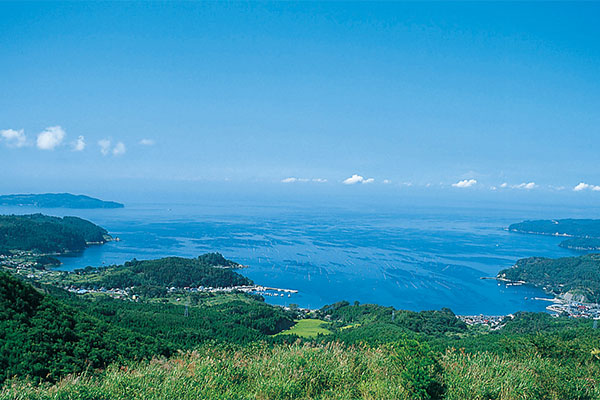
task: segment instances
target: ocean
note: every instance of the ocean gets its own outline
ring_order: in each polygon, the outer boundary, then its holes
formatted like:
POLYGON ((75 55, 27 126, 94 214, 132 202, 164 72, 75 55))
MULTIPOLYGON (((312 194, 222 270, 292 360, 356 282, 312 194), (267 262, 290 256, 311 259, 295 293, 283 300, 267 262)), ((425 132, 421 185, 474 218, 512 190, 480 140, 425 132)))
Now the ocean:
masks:
POLYGON ((57 216, 74 215, 87 219, 103 227, 120 240, 90 247, 80 254, 61 258, 61 270, 123 263, 134 258, 139 260, 171 256, 194 257, 207 252, 219 252, 228 258, 250 267, 239 271, 261 285, 298 290, 297 294, 265 298, 268 302, 281 305, 297 304, 301 307, 316 308, 343 300, 378 304, 416 311, 448 307, 458 314, 502 315, 519 311, 543 311, 548 303, 533 298, 549 298, 541 290, 525 286, 508 286, 481 277, 494 277, 499 270, 512 266, 520 258, 532 256, 559 257, 579 254, 559 247, 560 238, 512 233, 506 230, 508 224, 526 219, 574 217, 571 211, 529 206, 511 207, 384 207, 281 205, 251 205, 230 201, 214 201, 209 204, 129 204, 123 209, 90 210, 19 208, 0 207, 1 214, 23 214, 37 212, 57 216))

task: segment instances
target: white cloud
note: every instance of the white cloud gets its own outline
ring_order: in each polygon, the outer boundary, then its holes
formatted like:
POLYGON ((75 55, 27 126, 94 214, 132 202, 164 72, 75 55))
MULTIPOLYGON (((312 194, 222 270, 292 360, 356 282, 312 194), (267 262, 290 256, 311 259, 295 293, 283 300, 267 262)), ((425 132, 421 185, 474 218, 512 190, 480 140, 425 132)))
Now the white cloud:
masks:
POLYGON ((139 141, 140 146, 141 145, 148 146, 153 146, 155 144, 155 140, 146 138, 144 138, 139 141))
POLYGON ((117 156, 125 154, 126 151, 126 147, 123 142, 117 142, 112 151, 113 155, 116 156, 117 156))
POLYGON ((110 152, 111 142, 109 139, 102 139, 98 141, 98 145, 100 146, 100 150, 102 154, 102 155, 106 155, 110 152))
POLYGON ((344 180, 342 183, 347 185, 351 185, 359 183, 370 183, 374 182, 374 178, 365 178, 362 176, 355 174, 352 175, 352 176, 344 180))
POLYGON ((126 150, 126 145, 122 142, 117 142, 111 150, 111 140, 106 138, 98 141, 102 155, 107 155, 112 152, 113 156, 117 156, 125 154, 126 150))
POLYGON ((384 179, 383 182, 385 184, 390 184, 391 182, 392 181, 388 179, 384 179))
POLYGON ((72 143, 73 149, 73 151, 82 151, 84 150, 86 146, 86 142, 85 141, 84 136, 79 136, 76 141, 72 143))
POLYGON ((490 190, 495 191, 497 190, 497 187, 495 186, 490 186, 490 190))
POLYGON ((595 185, 591 185, 583 182, 578 183, 573 189, 573 191, 581 191, 585 190, 600 191, 600 186, 595 185))
POLYGON ((52 150, 61 144, 66 134, 64 130, 59 126, 55 126, 46 128, 45 130, 38 134, 37 139, 37 147, 42 150, 52 150))
POLYGON ((364 177, 361 176, 356 174, 354 174, 349 178, 345 179, 343 182, 343 184, 349 185, 359 183, 364 181, 364 177))
POLYGON ((282 179, 281 182, 284 183, 304 182, 313 182, 322 183, 327 182, 327 179, 319 178, 313 178, 311 179, 307 178, 287 177, 289 178, 282 179))
POLYGON ((506 182, 505 182, 501 184, 500 187, 501 188, 506 188, 508 187, 508 183, 506 182))
POLYGON ((0 130, 0 137, 6 142, 7 146, 12 147, 19 148, 25 146, 27 143, 26 137, 23 129, 19 130, 8 129, 4 130, 0 130))
POLYGON ((525 182, 517 185, 513 185, 512 188, 519 189, 523 189, 530 190, 535 188, 538 186, 534 183, 536 182, 532 182, 526 183, 525 182))
POLYGON ((465 179, 451 185, 454 187, 461 188, 466 188, 474 186, 476 183, 477 185, 477 180, 473 179, 465 179))

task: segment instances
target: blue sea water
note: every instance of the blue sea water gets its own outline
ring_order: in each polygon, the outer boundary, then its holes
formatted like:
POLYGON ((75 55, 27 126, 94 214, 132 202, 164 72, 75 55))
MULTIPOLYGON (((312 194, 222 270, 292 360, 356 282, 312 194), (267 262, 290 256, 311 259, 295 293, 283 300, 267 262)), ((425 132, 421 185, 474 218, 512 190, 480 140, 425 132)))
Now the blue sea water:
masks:
POLYGON ((526 219, 577 216, 568 210, 540 209, 533 207, 492 208, 480 207, 390 207, 382 208, 356 207, 313 207, 288 205, 254 206, 224 202, 207 205, 163 204, 132 204, 123 209, 92 210, 0 208, 2 214, 40 212, 51 215, 76 215, 101 225, 121 240, 89 248, 81 254, 61 258, 61 269, 70 270, 87 266, 120 264, 133 258, 148 259, 170 256, 194 257, 206 252, 219 251, 228 258, 249 266, 240 272, 259 284, 299 290, 290 297, 266 297, 268 302, 284 305, 294 303, 303 307, 316 308, 342 300, 388 305, 411 310, 450 308, 457 314, 506 314, 518 311, 543 311, 548 302, 532 299, 547 296, 541 290, 525 286, 508 286, 479 278, 495 276, 499 270, 509 267, 519 258, 531 256, 561 257, 577 254, 559 247, 560 238, 510 233, 505 228, 511 223, 526 219))

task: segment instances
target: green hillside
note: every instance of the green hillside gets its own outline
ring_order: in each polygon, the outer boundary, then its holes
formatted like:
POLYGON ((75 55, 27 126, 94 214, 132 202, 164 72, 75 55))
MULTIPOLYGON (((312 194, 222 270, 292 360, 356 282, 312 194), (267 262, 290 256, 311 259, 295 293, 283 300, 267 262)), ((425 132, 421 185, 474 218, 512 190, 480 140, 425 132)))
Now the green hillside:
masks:
POLYGON ((90 368, 101 368, 126 356, 130 359, 149 358, 153 356, 173 354, 175 348, 150 336, 139 334, 102 321, 48 295, 40 292, 5 273, 0 273, 0 354, 0 381, 15 376, 28 376, 35 380, 42 379, 51 381, 70 373, 81 372, 90 368))

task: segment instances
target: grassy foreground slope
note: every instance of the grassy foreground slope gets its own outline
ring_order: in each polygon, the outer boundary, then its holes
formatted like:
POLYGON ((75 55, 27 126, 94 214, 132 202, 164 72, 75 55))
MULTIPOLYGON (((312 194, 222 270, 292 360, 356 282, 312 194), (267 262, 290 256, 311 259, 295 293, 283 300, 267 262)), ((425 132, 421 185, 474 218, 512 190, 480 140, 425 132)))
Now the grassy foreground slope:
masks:
POLYGON ((80 400, 110 400, 283 399, 447 399, 451 400, 528 399, 600 399, 599 370, 596 364, 577 367, 554 362, 536 354, 500 355, 484 352, 470 354, 451 349, 440 355, 429 352, 427 346, 411 340, 403 340, 393 345, 373 347, 344 345, 339 343, 319 344, 300 344, 268 346, 251 346, 234 350, 215 347, 204 347, 195 352, 182 354, 170 359, 160 359, 123 366, 113 365, 100 375, 71 376, 54 385, 34 386, 26 382, 14 381, 0 392, 0 400, 55 400, 59 399, 80 400))

